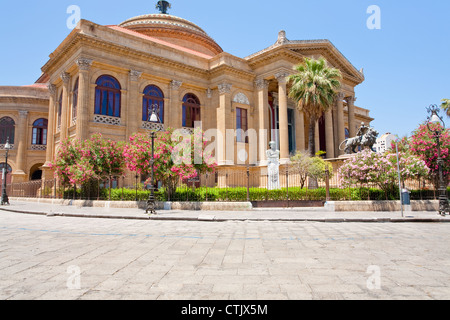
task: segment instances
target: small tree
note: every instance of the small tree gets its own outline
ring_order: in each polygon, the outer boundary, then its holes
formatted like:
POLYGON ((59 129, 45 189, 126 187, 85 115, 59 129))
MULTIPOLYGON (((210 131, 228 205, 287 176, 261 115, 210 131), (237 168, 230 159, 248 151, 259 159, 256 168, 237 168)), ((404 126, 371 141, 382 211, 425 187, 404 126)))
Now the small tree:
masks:
POLYGON ((124 166, 123 149, 123 145, 114 141, 103 139, 102 135, 98 133, 93 135, 89 140, 82 141, 78 139, 72 140, 68 139, 61 142, 54 162, 51 167, 55 170, 55 175, 64 183, 69 183, 74 186, 79 185, 84 186, 103 177, 119 176, 123 174, 124 166))
MULTIPOLYGON (((216 164, 210 153, 206 153, 204 149, 208 141, 205 138, 202 130, 195 130, 194 134, 181 134, 181 131, 170 129, 163 132, 158 132, 154 148, 154 179, 162 182, 163 186, 167 188, 169 198, 175 191, 180 180, 185 180, 197 177, 200 174, 207 172, 214 172, 216 164)), ((136 134, 130 137, 129 142, 124 149, 124 155, 128 169, 139 174, 147 175, 151 174, 151 159, 152 161, 151 139, 146 134, 136 134)), ((147 179, 146 184, 151 183, 147 179)))
MULTIPOLYGON (((438 148, 436 140, 433 133, 429 131, 427 126, 426 124, 420 125, 418 129, 414 131, 410 139, 410 153, 417 156, 425 162, 430 171, 430 179, 435 186, 438 186, 438 148)), ((441 157, 444 161, 443 168, 444 181, 448 181, 450 174, 450 157, 449 153, 450 147, 450 134, 449 130, 445 130, 440 137, 440 145, 441 157)), ((434 124, 431 126, 440 125, 438 124, 434 124)))
POLYGON ((324 181, 326 178, 326 171, 328 168, 328 173, 329 177, 333 177, 333 169, 332 165, 319 156, 317 156, 310 158, 312 159, 312 163, 310 169, 309 176, 318 181, 324 181))
POLYGON ((88 180, 93 174, 93 169, 92 164, 88 161, 84 151, 84 146, 83 141, 66 139, 60 142, 60 146, 57 150, 56 156, 54 162, 52 162, 51 167, 54 171, 55 175, 63 184, 68 183, 72 184, 81 183, 88 180))
POLYGON ((301 188, 303 188, 306 182, 308 177, 312 178, 314 180, 324 180, 326 177, 326 168, 328 167, 329 174, 330 178, 333 174, 333 170, 332 166, 320 157, 320 155, 316 155, 315 157, 311 157, 307 151, 298 151, 291 159, 290 171, 299 175, 300 183, 301 188))
POLYGON ((289 170, 293 173, 298 175, 300 180, 300 187, 303 188, 307 180, 311 165, 312 161, 308 151, 298 151, 295 155, 290 158, 291 162, 289 170))
POLYGON ((125 166, 125 159, 123 155, 124 143, 107 139, 103 139, 102 135, 99 133, 93 135, 90 140, 85 141, 85 154, 83 155, 92 165, 94 172, 93 178, 98 178, 108 176, 112 176, 117 177, 123 174, 125 166))

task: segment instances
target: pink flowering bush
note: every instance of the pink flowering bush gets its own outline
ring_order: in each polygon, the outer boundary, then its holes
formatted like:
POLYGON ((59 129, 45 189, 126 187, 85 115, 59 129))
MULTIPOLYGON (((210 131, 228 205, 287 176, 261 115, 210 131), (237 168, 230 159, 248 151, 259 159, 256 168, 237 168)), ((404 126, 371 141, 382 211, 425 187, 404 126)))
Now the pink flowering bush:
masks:
POLYGON ((60 142, 54 162, 51 165, 56 177, 60 179, 62 183, 69 183, 73 184, 83 179, 82 170, 86 176, 91 176, 93 173, 93 169, 89 162, 82 156, 83 144, 80 140, 72 140, 68 139, 60 142))
MULTIPOLYGON (((397 158, 395 153, 378 154, 369 150, 365 150, 358 153, 353 157, 346 160, 343 165, 339 168, 338 173, 340 177, 340 184, 342 188, 351 187, 360 187, 372 185, 376 185, 387 193, 398 186, 398 179, 397 158)), ((401 152, 399 154, 400 176, 402 181, 410 179, 416 179, 421 176, 426 176, 429 170, 425 162, 416 156, 401 152)))
MULTIPOLYGON (((418 127, 413 133, 409 141, 409 148, 411 153, 421 158, 430 170, 431 180, 437 186, 438 176, 438 150, 436 140, 433 133, 429 131, 426 124, 418 127)), ((444 180, 447 181, 450 177, 450 159, 449 155, 450 145, 450 137, 449 130, 445 130, 442 134, 440 139, 441 153, 441 157, 444 161, 443 168, 444 180)), ((440 126, 438 123, 431 126, 440 126)))
POLYGON ((63 183, 69 183, 73 185, 86 183, 94 179, 98 179, 107 176, 118 176, 123 174, 125 161, 123 155, 123 145, 114 141, 103 139, 101 134, 95 134, 88 140, 82 141, 69 139, 61 142, 60 146, 57 153, 56 158, 52 166, 55 171, 55 175, 62 180, 63 183))
MULTIPOLYGON (((200 174, 207 172, 213 172, 216 167, 216 163, 213 158, 211 153, 205 151, 205 147, 208 141, 205 138, 202 130, 195 130, 194 134, 190 135, 180 135, 179 132, 171 129, 163 132, 158 132, 155 140, 154 155, 155 181, 161 181, 163 185, 167 190, 170 196, 175 190, 180 180, 185 180, 195 178, 200 174)), ((138 133, 129 138, 129 143, 124 146, 124 154, 126 165, 129 170, 141 175, 151 175, 151 169, 152 152, 151 147, 151 138, 145 134, 138 133)), ((150 184, 150 178, 146 183, 150 184)))

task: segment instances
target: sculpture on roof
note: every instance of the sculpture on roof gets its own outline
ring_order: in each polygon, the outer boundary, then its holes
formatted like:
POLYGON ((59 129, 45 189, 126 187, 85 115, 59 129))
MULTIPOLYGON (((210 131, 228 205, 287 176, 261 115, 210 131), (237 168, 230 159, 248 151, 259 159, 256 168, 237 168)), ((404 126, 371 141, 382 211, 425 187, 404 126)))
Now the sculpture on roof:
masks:
POLYGON ((163 0, 165 1, 158 1, 155 8, 159 10, 161 14, 168 14, 167 10, 171 8, 171 4, 167 1, 163 0))

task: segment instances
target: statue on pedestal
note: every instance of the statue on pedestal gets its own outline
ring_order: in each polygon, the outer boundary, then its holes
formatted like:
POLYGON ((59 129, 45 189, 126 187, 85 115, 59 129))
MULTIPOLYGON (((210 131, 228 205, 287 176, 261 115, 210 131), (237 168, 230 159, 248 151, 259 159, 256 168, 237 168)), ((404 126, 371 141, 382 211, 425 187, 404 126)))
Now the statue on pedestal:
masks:
POLYGON ((356 148, 359 147, 363 148, 368 146, 372 150, 375 143, 379 134, 374 128, 366 126, 363 122, 357 133, 356 137, 352 137, 343 141, 339 147, 339 150, 343 150, 342 148, 345 144, 345 153, 348 154, 356 153, 356 148))
POLYGON ((280 155, 280 151, 276 149, 276 142, 272 141, 269 143, 270 149, 266 151, 266 154, 268 162, 268 184, 267 186, 268 190, 273 190, 280 189, 279 172, 280 161, 279 163, 280 155))

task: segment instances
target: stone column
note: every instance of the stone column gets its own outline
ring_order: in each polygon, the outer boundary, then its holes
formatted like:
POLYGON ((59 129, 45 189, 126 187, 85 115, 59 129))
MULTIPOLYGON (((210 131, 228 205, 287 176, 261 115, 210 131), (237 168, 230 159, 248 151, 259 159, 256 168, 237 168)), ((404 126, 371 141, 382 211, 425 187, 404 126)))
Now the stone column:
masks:
POLYGON ((335 156, 334 140, 332 112, 332 108, 328 108, 330 109, 325 113, 325 125, 326 145, 326 156, 328 159, 336 157, 335 156))
POLYGON ((236 115, 231 113, 231 94, 232 84, 228 83, 222 83, 218 85, 219 95, 219 107, 217 111, 217 131, 218 131, 216 139, 217 142, 216 147, 216 158, 219 165, 230 165, 234 164, 234 135, 232 135, 233 140, 228 141, 227 142, 227 138, 226 129, 233 129, 232 122, 232 118, 236 115), (232 141, 232 145, 228 145, 230 153, 229 151, 227 155, 227 143, 231 143, 232 141))
MULTIPOLYGON (((337 97, 337 122, 338 126, 337 131, 338 140, 338 144, 341 144, 345 139, 345 129, 344 116, 343 103, 344 95, 343 93, 339 93, 337 97)), ((339 155, 345 154, 344 153, 344 151, 339 151, 339 155)))
POLYGON ((320 149, 320 138, 319 121, 321 120, 317 120, 315 124, 315 142, 315 153, 319 153, 317 152, 321 151, 320 149))
POLYGON ((61 78, 63 82, 62 106, 61 115, 61 117, 60 141, 67 139, 68 135, 68 117, 69 95, 69 86, 71 77, 69 73, 64 72, 61 74, 61 78))
POLYGON ((254 82, 257 90, 258 116, 258 122, 257 126, 258 130, 258 161, 259 165, 263 166, 267 165, 266 152, 269 147, 268 135, 269 123, 268 112, 269 108, 268 95, 268 91, 269 81, 262 79, 260 79, 254 82))
POLYGON ((138 132, 142 124, 142 98, 139 92, 139 80, 142 75, 142 72, 134 70, 130 70, 129 74, 128 91, 129 92, 127 110, 127 122, 126 137, 127 141, 130 136, 138 132))
POLYGON ((287 92, 287 79, 286 79, 289 74, 284 72, 282 72, 275 75, 278 82, 278 88, 279 110, 279 121, 280 143, 280 163, 283 164, 289 161, 289 145, 288 122, 288 115, 287 92))
POLYGON ((355 137, 356 135, 356 131, 355 112, 355 107, 354 103, 356 100, 357 99, 353 96, 351 96, 346 98, 348 109, 348 117, 349 129, 349 133, 350 137, 355 137))
POLYGON ((56 125, 55 120, 56 120, 57 98, 57 89, 55 85, 49 83, 48 87, 50 95, 49 100, 48 124, 47 133, 47 142, 46 157, 46 161, 43 167, 48 167, 53 160, 54 152, 54 137, 56 125))
POLYGON ((183 83, 182 81, 172 80, 170 84, 170 107, 165 112, 165 122, 166 126, 176 129, 182 128, 182 104, 179 95, 179 90, 183 83))
POLYGON ((14 182, 21 182, 25 181, 27 173, 26 172, 26 150, 28 143, 27 135, 28 121, 28 111, 19 111, 19 119, 16 132, 17 132, 15 139, 15 143, 17 146, 17 150, 16 163, 17 169, 14 173, 14 182))
POLYGON ((79 58, 76 62, 79 68, 78 87, 78 101, 77 112, 76 133, 76 137, 82 140, 85 140, 89 138, 89 96, 90 92, 89 77, 89 71, 92 64, 93 60, 83 58, 79 58))
POLYGON ((305 139, 304 117, 304 112, 297 109, 295 111, 295 122, 296 130, 295 128, 296 138, 296 146, 298 151, 302 151, 306 150, 305 139))

